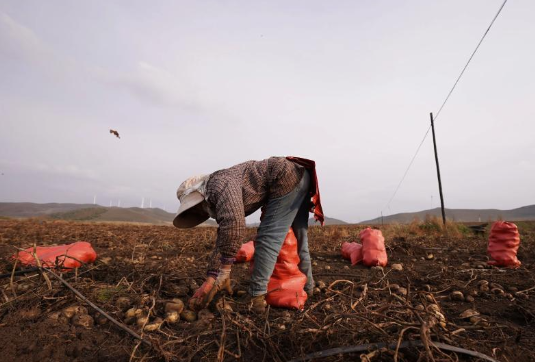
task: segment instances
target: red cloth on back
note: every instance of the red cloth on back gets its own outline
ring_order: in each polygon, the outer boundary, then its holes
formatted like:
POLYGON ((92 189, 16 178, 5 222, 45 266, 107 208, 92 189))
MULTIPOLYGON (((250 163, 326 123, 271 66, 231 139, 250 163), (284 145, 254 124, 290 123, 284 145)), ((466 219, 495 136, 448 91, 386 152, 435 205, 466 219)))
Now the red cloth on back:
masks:
MULTIPOLYGON (((51 246, 47 247, 37 246, 35 252, 43 267, 48 267, 48 268, 57 266, 61 267, 65 270, 80 267, 82 263, 93 263, 96 259, 97 255, 89 242, 79 241, 74 243, 66 245, 51 246)), ((23 265, 29 265, 36 266, 36 261, 33 255, 34 251, 33 246, 13 256, 14 259, 18 259, 23 265)))
POLYGON ((303 158, 291 156, 288 156, 287 159, 295 163, 304 167, 311 172, 311 180, 310 195, 313 206, 312 205, 311 211, 314 215, 315 220, 320 222, 323 227, 324 223, 324 215, 321 203, 319 188, 318 179, 316 169, 315 161, 303 158))

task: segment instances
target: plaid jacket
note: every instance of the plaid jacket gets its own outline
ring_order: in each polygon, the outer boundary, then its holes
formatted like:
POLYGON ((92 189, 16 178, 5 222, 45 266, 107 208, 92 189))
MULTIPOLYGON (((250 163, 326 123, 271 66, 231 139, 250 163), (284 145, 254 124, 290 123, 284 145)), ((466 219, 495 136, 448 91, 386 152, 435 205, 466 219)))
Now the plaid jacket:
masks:
POLYGON ((262 161, 248 161, 229 168, 217 171, 211 174, 206 186, 206 199, 215 214, 218 227, 216 247, 210 258, 208 269, 208 275, 216 275, 221 264, 231 264, 242 243, 245 229, 245 217, 253 213, 265 204, 268 198, 274 198, 286 195, 296 187, 302 178, 305 169, 301 166, 282 157, 273 157, 262 161))

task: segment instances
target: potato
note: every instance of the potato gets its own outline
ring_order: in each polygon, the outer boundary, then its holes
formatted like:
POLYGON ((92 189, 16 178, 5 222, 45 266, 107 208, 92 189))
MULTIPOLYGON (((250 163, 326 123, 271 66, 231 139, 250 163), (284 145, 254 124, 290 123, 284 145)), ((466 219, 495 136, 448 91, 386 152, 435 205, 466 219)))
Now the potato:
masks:
POLYGON ((98 314, 94 319, 98 325, 105 325, 110 321, 105 316, 98 314))
POLYGON ((171 312, 175 312, 179 314, 183 311, 184 307, 184 305, 183 301, 177 298, 175 298, 170 302, 166 303, 165 308, 165 312, 167 313, 171 312))
POLYGON ((132 318, 136 316, 136 314, 137 308, 130 308, 130 309, 126 311, 125 316, 125 318, 132 318))
POLYGON ((186 320, 184 321, 192 322, 196 320, 197 318, 197 314, 193 311, 187 310, 183 310, 181 314, 180 315, 181 319, 186 320))
MULTIPOLYGON (((221 299, 217 302, 216 307, 219 311, 224 310, 229 312, 233 312, 233 309, 231 303, 228 301, 227 300, 223 301, 223 299, 221 299)), ((199 318, 201 318, 200 315, 200 311, 199 314, 199 318)))
POLYGON ((77 314, 73 317, 72 321, 75 326, 78 326, 83 327, 87 329, 91 329, 94 325, 94 321, 92 317, 86 314, 77 314))
POLYGON ((156 318, 153 322, 145 324, 144 331, 150 332, 155 331, 159 329, 163 322, 161 318, 156 318))
POLYGON ((390 290, 395 292, 395 291, 399 290, 400 286, 397 284, 390 284, 389 286, 390 290))
POLYGON ((149 319, 148 316, 141 316, 137 318, 136 324, 140 327, 141 327, 147 323, 149 319))
POLYGON ((453 291, 450 295, 450 299, 454 301, 464 301, 464 294, 460 291, 453 291))
POLYGON ((167 323, 172 324, 176 323, 180 318, 180 314, 175 311, 170 312, 166 313, 165 320, 167 323))
POLYGON ((458 316, 463 319, 468 319, 472 317, 477 316, 480 314, 479 312, 473 309, 467 309, 458 316))
POLYGON ((70 306, 64 309, 63 309, 62 313, 69 319, 73 318, 74 315, 78 314, 83 315, 88 313, 87 308, 86 308, 82 306, 70 306))
POLYGON ((129 307, 132 303, 129 297, 119 297, 116 302, 115 305, 122 311, 129 307))

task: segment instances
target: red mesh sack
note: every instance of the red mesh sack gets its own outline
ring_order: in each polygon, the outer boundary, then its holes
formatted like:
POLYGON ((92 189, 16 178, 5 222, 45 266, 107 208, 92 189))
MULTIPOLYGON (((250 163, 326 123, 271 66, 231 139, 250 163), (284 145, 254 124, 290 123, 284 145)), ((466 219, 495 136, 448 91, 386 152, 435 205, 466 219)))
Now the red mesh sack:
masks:
POLYGON ((384 242, 384 238, 380 230, 365 228, 359 235, 362 245, 363 264, 367 266, 386 266, 388 261, 387 256, 386 250, 384 242))
POLYGON ((342 244, 341 253, 343 258, 351 260, 351 264, 354 265, 362 261, 362 245, 358 243, 354 242, 351 243, 345 242, 342 244))
POLYGON ((239 263, 247 262, 252 260, 254 255, 254 241, 249 241, 249 242, 242 244, 236 256, 236 262, 239 263))
MULTIPOLYGON (((301 309, 303 309, 308 296, 304 291, 304 287, 306 283, 307 277, 299 270, 298 265, 300 261, 297 251, 297 240, 291 227, 284 241, 278 257, 271 277, 267 287, 268 291, 266 298, 266 302, 271 306, 301 309)), ((253 253, 250 265, 250 271, 252 272, 254 268, 254 244, 251 248, 249 245, 247 250, 253 253)), ((251 242, 244 244, 238 253, 237 258, 244 247, 251 242)))
MULTIPOLYGON (((45 247, 38 246, 35 250, 36 255, 39 259, 43 267, 51 267, 60 266, 65 270, 76 268, 81 266, 82 263, 93 263, 96 259, 97 255, 89 242, 80 241, 71 244, 45 247)), ((24 265, 29 265, 36 266, 36 261, 33 255, 34 251, 33 247, 20 252, 12 258, 17 259, 24 265)))
POLYGON ((489 261, 488 264, 491 265, 516 268, 520 266, 521 262, 517 258, 517 253, 520 243, 520 237, 517 226, 513 223, 500 221, 496 221, 493 225, 490 232, 487 252, 493 260, 489 261))
POLYGON ((308 296, 303 289, 306 283, 307 277, 299 270, 298 265, 300 260, 297 251, 297 240, 292 229, 290 229, 285 239, 280 252, 272 275, 268 284, 268 293, 266 297, 266 302, 271 306, 292 308, 299 309, 303 309, 308 296))

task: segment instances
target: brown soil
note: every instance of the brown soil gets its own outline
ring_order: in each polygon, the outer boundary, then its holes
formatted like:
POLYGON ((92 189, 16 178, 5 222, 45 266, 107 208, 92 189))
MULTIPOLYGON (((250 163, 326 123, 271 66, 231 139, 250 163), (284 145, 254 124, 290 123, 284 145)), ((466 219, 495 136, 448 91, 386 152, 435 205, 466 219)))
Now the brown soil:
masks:
MULTIPOLYGON (((352 266, 340 256, 340 244, 345 241, 355 241, 362 226, 334 226, 310 229, 310 242, 316 282, 326 285, 306 303, 304 312, 271 308, 267 317, 250 314, 241 304, 232 304, 233 311, 219 311, 215 303, 209 307, 216 317, 213 321, 181 322, 171 325, 163 324, 158 331, 142 333, 155 346, 138 345, 138 341, 111 323, 100 324, 101 316, 53 278, 51 291, 39 274, 0 279, 0 359, 7 361, 84 361, 236 360, 287 360, 325 349, 371 343, 419 340, 428 335, 431 340, 480 352, 502 361, 534 361, 535 357, 532 347, 535 343, 535 223, 520 222, 522 244, 518 254, 523 266, 514 270, 486 266, 486 237, 458 232, 443 233, 432 228, 384 227, 390 264, 383 269, 352 266), (67 319, 57 318, 58 312, 69 306, 86 306, 96 325, 87 328, 67 319), (462 319, 459 315, 468 309, 476 309, 480 314, 479 322, 462 319), (452 291, 474 296, 473 302, 451 300, 452 291), (436 304, 446 319, 443 327, 431 304, 436 304), (487 292, 479 287, 483 279, 492 287, 487 292), (403 271, 391 270, 393 263, 402 263, 403 271), (406 296, 398 287, 407 289, 406 296)), ((86 297, 118 320, 124 322, 126 309, 133 307, 151 309, 151 318, 164 317, 164 303, 176 296, 186 301, 203 281, 205 264, 215 239, 216 228, 180 230, 165 226, 35 221, 0 220, 0 274, 11 272, 13 267, 10 257, 18 248, 83 240, 91 242, 100 257, 96 263, 79 269, 78 276, 64 274, 65 278, 86 297), (127 305, 118 303, 120 297, 128 297, 127 305)), ((365 352, 370 361, 386 361, 447 360, 475 361, 466 355, 414 347, 397 352, 385 349, 365 352)), ((235 290, 247 290, 248 266, 243 264, 234 266, 235 290)), ((360 353, 339 353, 321 360, 330 361, 359 359, 360 353)), ((133 324, 128 326, 140 334, 140 328, 133 324)), ((220 296, 233 302, 236 297, 220 296)), ((248 237, 252 237, 255 231, 250 228, 248 237)))

